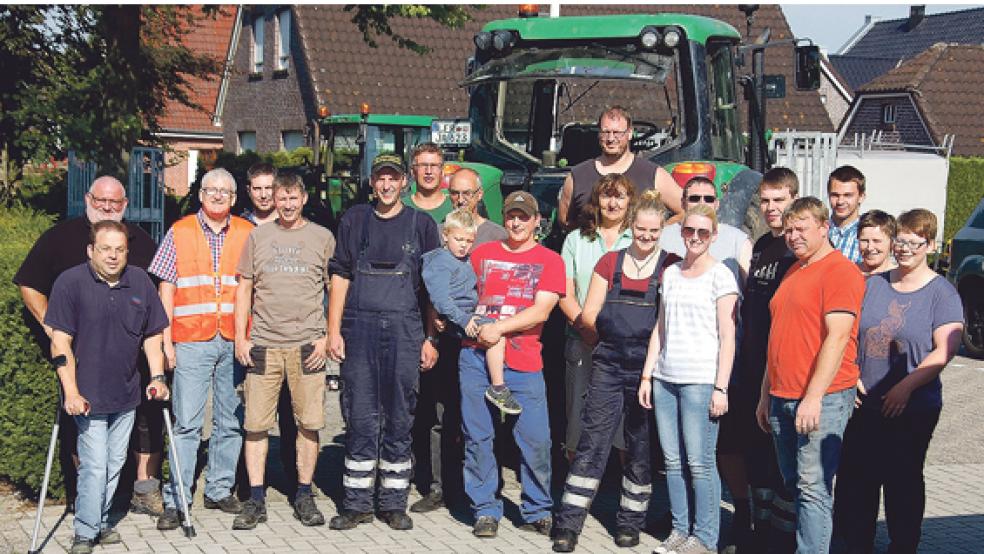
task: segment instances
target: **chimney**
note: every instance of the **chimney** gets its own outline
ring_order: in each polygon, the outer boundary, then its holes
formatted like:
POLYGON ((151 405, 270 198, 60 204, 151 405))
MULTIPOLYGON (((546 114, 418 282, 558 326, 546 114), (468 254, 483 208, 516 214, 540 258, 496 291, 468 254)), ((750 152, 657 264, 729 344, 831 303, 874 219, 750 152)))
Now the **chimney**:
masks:
POLYGON ((926 5, 914 5, 910 7, 910 13, 908 18, 902 28, 907 32, 914 30, 925 18, 926 5))

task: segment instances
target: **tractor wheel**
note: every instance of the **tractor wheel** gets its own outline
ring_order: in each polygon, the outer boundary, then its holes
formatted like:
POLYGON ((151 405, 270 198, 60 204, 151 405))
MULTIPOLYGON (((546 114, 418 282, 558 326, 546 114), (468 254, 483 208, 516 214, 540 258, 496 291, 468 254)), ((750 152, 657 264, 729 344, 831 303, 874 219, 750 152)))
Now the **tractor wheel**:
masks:
POLYGON ((970 290, 965 286, 961 286, 961 295, 964 307, 965 323, 962 339, 963 346, 969 356, 979 359, 984 359, 984 296, 977 290, 970 290))
POLYGON ((760 214, 759 205, 758 186, 761 180, 761 173, 748 169, 737 174, 728 184, 723 194, 718 213, 719 221, 740 229, 745 232, 753 242, 768 230, 760 214))

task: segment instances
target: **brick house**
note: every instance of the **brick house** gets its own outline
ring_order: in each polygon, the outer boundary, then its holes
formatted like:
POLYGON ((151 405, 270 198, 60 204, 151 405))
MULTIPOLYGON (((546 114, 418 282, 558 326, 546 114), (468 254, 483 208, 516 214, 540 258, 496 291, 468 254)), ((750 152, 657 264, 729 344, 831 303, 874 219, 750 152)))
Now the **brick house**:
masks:
MULTIPOLYGON (((516 16, 519 5, 491 5, 472 12, 474 19, 459 29, 447 29, 428 19, 395 19, 390 22, 395 31, 431 48, 429 53, 423 56, 399 47, 387 37, 378 37, 379 48, 370 48, 342 5, 273 5, 240 7, 230 57, 231 65, 223 81, 216 114, 223 124, 223 149, 235 152, 250 150, 265 152, 309 144, 318 107, 324 105, 336 114, 357 113, 362 102, 368 102, 374 113, 416 114, 461 117, 467 112, 468 94, 456 85, 464 77, 466 61, 474 51, 473 36, 488 21, 516 16)), ((792 46, 769 49, 766 59, 766 72, 786 75, 788 97, 769 101, 769 127, 832 132, 835 126, 825 109, 819 93, 794 91, 794 60, 792 46)), ((691 5, 563 5, 561 15, 591 15, 660 12, 692 13, 724 20, 745 34, 745 17, 735 6, 691 5)), ((770 26, 774 40, 793 37, 779 5, 763 5, 756 15, 752 33, 756 36, 770 26)))
POLYGON ((984 87, 984 45, 968 45, 940 43, 935 45, 859 89, 848 116, 841 125, 839 132, 843 140, 853 141, 854 134, 870 136, 878 131, 889 140, 909 145, 944 147, 947 135, 952 135, 952 154, 964 156, 984 156, 984 98, 980 95, 984 87))
MULTIPOLYGON (((188 89, 191 100, 208 111, 204 112, 188 107, 174 100, 169 100, 159 122, 163 130, 155 136, 165 144, 165 184, 168 194, 184 196, 195 179, 199 161, 207 162, 223 149, 221 121, 214 116, 222 81, 220 77, 208 80, 191 77, 188 89)), ((196 53, 208 55, 225 64, 236 27, 237 11, 236 6, 220 6, 214 18, 204 18, 197 22, 197 28, 183 38, 185 46, 196 53)), ((197 15, 201 15, 201 7, 190 7, 197 15)))

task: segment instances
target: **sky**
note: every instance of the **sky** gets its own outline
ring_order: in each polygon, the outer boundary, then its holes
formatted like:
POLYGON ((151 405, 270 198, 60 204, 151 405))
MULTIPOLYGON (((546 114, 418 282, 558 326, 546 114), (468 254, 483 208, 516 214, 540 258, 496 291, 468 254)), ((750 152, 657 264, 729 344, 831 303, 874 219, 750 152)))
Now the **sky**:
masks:
MULTIPOLYGON (((780 5, 796 38, 810 38, 829 54, 835 54, 841 47, 864 23, 865 15, 879 16, 883 20, 905 18, 909 16, 909 4, 783 4, 780 5)), ((978 4, 927 4, 927 14, 933 14, 982 7, 978 4)))

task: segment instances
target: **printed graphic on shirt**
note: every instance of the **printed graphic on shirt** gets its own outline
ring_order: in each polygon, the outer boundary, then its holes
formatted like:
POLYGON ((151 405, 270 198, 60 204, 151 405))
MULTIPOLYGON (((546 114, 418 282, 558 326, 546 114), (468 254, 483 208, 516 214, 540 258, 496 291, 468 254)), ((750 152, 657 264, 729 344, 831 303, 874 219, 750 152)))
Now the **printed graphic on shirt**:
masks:
POLYGON ((864 340, 865 355, 872 358, 885 359, 889 357, 891 344, 898 331, 905 326, 905 315, 912 302, 902 304, 896 298, 889 303, 888 314, 877 326, 869 328, 865 333, 864 340))
POLYGON ((304 243, 290 244, 284 245, 275 241, 270 244, 273 251, 273 255, 269 261, 262 264, 261 272, 278 273, 307 273, 309 268, 300 257, 304 249, 304 243))
POLYGON ((780 266, 780 260, 776 260, 766 265, 760 267, 756 267, 761 257, 762 252, 757 252, 752 256, 751 267, 756 268, 752 273, 752 278, 760 282, 761 285, 766 286, 777 278, 780 266))
POLYGON ((498 319, 512 316, 532 304, 544 269, 543 264, 533 263, 514 263, 496 260, 482 260, 481 265, 481 275, 479 280, 483 285, 476 312, 480 315, 498 319))

